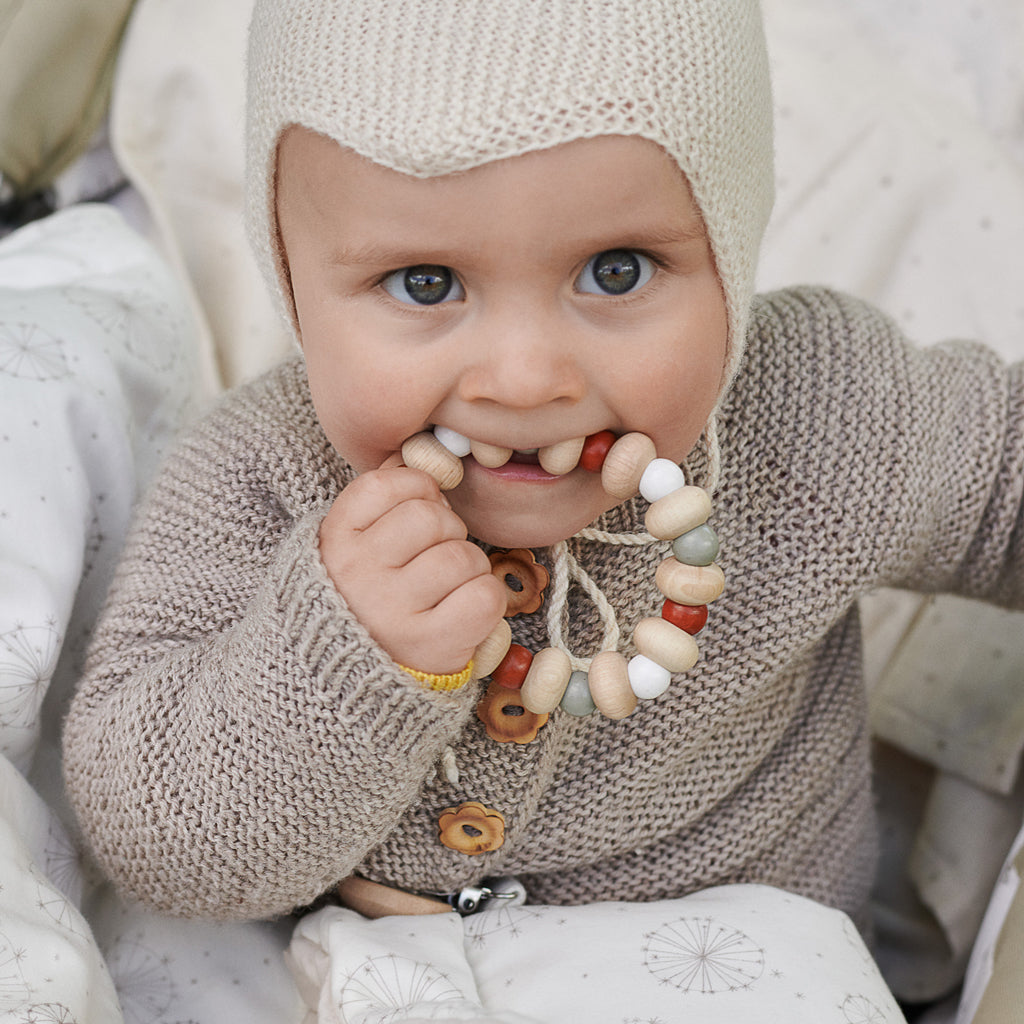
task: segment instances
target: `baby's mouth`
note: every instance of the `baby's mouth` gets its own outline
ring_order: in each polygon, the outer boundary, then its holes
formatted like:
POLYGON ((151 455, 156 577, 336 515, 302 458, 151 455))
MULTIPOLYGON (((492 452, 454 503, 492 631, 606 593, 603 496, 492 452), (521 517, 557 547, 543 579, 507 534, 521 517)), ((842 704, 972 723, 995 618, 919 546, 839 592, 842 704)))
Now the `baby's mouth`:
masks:
POLYGON ((437 426, 433 429, 436 438, 451 452, 461 458, 471 454, 478 463, 488 469, 498 469, 509 463, 538 465, 548 473, 554 476, 566 475, 577 467, 586 438, 582 436, 561 441, 554 444, 536 448, 515 449, 492 445, 470 439, 449 428, 437 426))

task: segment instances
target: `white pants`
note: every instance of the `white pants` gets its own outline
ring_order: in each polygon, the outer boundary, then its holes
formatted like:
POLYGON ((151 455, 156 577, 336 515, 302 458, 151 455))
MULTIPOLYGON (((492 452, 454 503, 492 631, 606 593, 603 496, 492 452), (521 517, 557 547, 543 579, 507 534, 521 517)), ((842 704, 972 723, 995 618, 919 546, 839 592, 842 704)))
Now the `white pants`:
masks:
POLYGON ((405 1024, 444 1020, 497 1024, 638 1024, 643 1021, 731 1024, 785 1020, 789 1024, 903 1024, 904 1019, 855 928, 845 914, 764 886, 727 886, 680 899, 646 904, 600 903, 581 907, 493 906, 465 919, 455 913, 366 919, 352 911, 331 906, 301 920, 286 956, 309 1010, 305 1024, 405 1024))

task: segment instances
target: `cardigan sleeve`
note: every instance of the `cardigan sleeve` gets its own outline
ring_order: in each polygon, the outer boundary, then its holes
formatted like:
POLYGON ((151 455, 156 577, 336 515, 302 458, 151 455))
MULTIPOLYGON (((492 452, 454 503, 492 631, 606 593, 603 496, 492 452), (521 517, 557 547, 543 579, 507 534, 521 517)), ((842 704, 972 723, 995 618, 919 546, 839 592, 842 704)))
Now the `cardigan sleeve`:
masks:
POLYGON ((98 865, 124 893, 171 914, 227 919, 272 916, 308 903, 343 878, 390 832, 471 712, 471 687, 451 695, 425 691, 398 669, 349 612, 318 557, 318 526, 336 488, 309 418, 288 439, 267 423, 267 393, 256 389, 212 416, 170 458, 138 515, 63 731, 66 788, 98 865))
POLYGON ((746 517, 762 521, 784 549, 786 534, 795 536, 836 591, 852 597, 883 584, 926 592, 951 592, 1014 607, 1024 606, 1024 362, 1008 365, 980 343, 956 341, 923 348, 910 343, 891 319, 858 299, 817 288, 797 288, 763 297, 755 313, 744 392, 733 398, 731 414, 740 467, 767 486, 757 491, 745 482, 746 517), (750 408, 762 411, 751 425, 750 408))

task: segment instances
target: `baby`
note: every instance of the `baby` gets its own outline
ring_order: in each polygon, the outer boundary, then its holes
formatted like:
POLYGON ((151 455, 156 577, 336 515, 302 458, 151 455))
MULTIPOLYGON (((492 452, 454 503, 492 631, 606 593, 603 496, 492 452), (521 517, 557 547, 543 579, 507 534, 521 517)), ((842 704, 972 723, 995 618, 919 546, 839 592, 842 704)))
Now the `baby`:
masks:
POLYGON ((753 297, 754 266, 772 199, 770 93, 759 13, 753 0, 647 0, 643 3, 457 0, 265 0, 256 4, 249 57, 249 212, 256 251, 302 352, 223 401, 170 456, 139 514, 64 731, 68 789, 97 861, 123 891, 175 915, 251 919, 290 912, 355 877, 407 894, 455 894, 494 876, 515 876, 536 904, 660 900, 728 882, 762 882, 844 909, 863 925, 876 854, 856 599, 886 584, 1024 604, 1024 370, 966 343, 916 350, 887 318, 854 299, 810 287, 753 297))

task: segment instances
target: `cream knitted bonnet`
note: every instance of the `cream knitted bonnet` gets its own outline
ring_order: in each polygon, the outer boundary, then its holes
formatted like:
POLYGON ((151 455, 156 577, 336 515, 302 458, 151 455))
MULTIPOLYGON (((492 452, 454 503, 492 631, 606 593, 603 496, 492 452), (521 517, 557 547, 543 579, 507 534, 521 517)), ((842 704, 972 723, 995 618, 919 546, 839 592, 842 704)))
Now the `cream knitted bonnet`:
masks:
POLYGON ((706 223, 727 302, 731 338, 726 380, 731 379, 741 356, 759 246, 773 199, 771 106, 766 56, 758 0, 257 0, 250 33, 247 144, 248 221, 258 260, 285 313, 292 309, 278 251, 273 189, 277 139, 284 128, 294 123, 318 131, 381 165, 415 176, 437 176, 582 138, 613 134, 642 136, 662 146, 685 173, 706 223))

